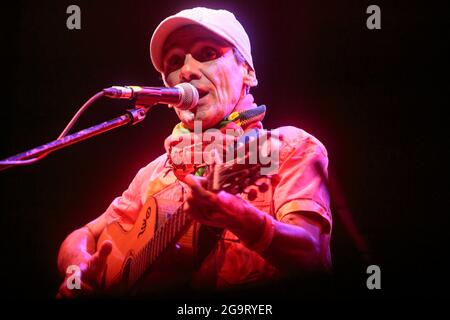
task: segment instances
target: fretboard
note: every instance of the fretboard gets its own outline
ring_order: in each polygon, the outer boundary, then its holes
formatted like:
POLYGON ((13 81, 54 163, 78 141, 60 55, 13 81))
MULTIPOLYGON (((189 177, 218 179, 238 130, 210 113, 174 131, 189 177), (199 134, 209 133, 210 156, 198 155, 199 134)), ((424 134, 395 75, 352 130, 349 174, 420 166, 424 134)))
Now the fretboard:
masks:
POLYGON ((181 207, 168 217, 164 224, 159 227, 154 234, 153 238, 135 255, 131 263, 131 270, 128 284, 130 288, 143 276, 145 272, 151 268, 154 264, 168 248, 174 246, 183 233, 188 229, 192 221, 192 217, 188 216, 181 206, 181 207))

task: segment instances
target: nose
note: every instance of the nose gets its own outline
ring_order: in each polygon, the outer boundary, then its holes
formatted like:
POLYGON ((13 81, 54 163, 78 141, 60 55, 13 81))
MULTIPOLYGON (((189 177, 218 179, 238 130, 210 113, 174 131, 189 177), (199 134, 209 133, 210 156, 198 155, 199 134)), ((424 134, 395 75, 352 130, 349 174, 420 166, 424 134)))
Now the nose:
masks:
POLYGON ((201 75, 200 66, 200 62, 195 59, 194 58, 191 54, 186 54, 184 63, 180 70, 180 75, 179 73, 180 81, 181 82, 190 82, 191 80, 195 80, 200 79, 201 75))

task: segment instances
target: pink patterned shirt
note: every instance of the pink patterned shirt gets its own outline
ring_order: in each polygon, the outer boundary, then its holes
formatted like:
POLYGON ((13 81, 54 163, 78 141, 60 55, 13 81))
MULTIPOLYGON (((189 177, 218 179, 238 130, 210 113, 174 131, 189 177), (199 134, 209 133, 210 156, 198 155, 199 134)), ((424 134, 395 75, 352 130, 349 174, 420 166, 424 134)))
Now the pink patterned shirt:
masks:
MULTIPOLYGON (((332 226, 329 195, 326 181, 328 161, 327 152, 321 142, 307 132, 295 127, 288 126, 277 129, 283 138, 279 146, 279 164, 278 173, 280 180, 278 184, 267 192, 263 193, 258 192, 256 199, 249 201, 252 205, 279 220, 290 213, 301 211, 309 212, 322 226, 321 244, 323 261, 326 265, 331 266, 329 244, 332 226), (318 170, 322 171, 321 175, 318 170)), ((231 231, 226 231, 216 247, 204 260, 192 279, 192 286, 203 288, 229 288, 239 285, 255 283, 278 277, 278 270, 262 258, 259 254, 247 249, 231 231)), ((129 228, 134 224, 141 209, 147 198, 149 182, 165 173, 166 182, 168 186, 155 194, 156 199, 183 202, 189 189, 181 181, 177 180, 171 169, 167 167, 167 154, 163 154, 150 163, 139 171, 127 189, 111 203, 106 212, 107 222, 119 221, 125 228, 129 228)))

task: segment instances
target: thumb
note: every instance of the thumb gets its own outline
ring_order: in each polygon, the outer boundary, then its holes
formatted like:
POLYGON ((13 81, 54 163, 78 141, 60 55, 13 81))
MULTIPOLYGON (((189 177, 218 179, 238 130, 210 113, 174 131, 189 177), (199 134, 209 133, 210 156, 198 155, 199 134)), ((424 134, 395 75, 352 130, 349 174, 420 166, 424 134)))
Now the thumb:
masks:
POLYGON ((101 245, 101 246, 98 252, 99 256, 99 260, 106 261, 107 256, 111 253, 112 249, 112 242, 109 240, 105 240, 101 245))
POLYGON ((201 188, 206 188, 207 186, 207 180, 205 177, 195 176, 191 174, 187 174, 184 180, 184 181, 187 185, 193 189, 197 190, 201 188))

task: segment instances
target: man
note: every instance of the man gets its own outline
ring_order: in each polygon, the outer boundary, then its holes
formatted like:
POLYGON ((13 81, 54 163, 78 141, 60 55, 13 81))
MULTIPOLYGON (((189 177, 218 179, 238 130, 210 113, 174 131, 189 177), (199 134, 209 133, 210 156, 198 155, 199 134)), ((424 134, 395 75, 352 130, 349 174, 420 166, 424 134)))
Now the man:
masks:
MULTIPOLYGON (((164 20, 156 29, 150 42, 150 52, 153 65, 161 74, 166 85, 170 87, 186 81, 198 89, 200 98, 196 108, 189 110, 175 110, 181 122, 167 139, 165 145, 167 152, 140 170, 126 191, 112 202, 108 209, 98 218, 70 234, 61 245, 58 261, 59 270, 65 277, 68 266, 77 264, 81 271, 81 290, 69 289, 65 278, 58 292, 58 297, 72 297, 95 292, 113 246, 110 240, 97 244, 99 237, 110 224, 119 223, 126 230, 130 230, 135 223, 139 212, 150 195, 158 201, 159 211, 167 202, 182 203, 184 212, 203 226, 224 230, 193 271, 187 284, 191 288, 217 290, 266 283, 292 273, 301 274, 328 269, 330 265, 329 242, 331 231, 331 216, 325 178, 328 164, 326 149, 317 139, 302 130, 292 127, 278 128, 279 143, 274 145, 278 155, 278 182, 272 185, 267 192, 258 192, 251 197, 244 193, 236 195, 224 191, 212 192, 206 189, 202 167, 174 160, 180 136, 190 137, 200 123, 202 130, 217 128, 229 139, 224 129, 233 129, 239 137, 251 132, 264 132, 261 122, 266 108, 257 107, 249 90, 257 84, 249 39, 243 27, 229 11, 196 8, 182 11, 164 20), (242 117, 246 114, 252 114, 247 118, 242 117)), ((160 267, 158 275, 162 275, 165 269, 160 267)))

